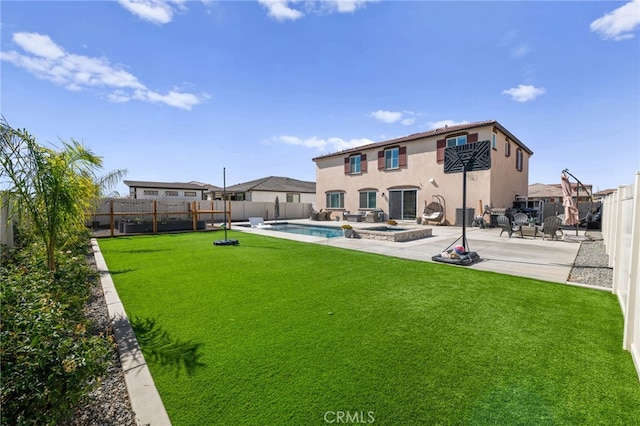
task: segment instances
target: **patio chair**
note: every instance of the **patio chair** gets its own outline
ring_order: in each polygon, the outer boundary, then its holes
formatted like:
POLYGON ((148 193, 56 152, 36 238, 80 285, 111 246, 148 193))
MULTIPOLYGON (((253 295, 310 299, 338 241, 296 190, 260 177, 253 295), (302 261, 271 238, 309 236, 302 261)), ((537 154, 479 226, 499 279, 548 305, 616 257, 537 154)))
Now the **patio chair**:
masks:
POLYGON ((435 201, 428 204, 427 205, 425 201, 425 205, 422 216, 422 222, 426 223, 433 222, 440 223, 443 217, 443 208, 439 202, 435 202, 435 201))
POLYGON ((249 220, 251 228, 256 228, 264 226, 264 221, 263 217, 248 217, 249 220))
POLYGON ((525 225, 528 223, 529 219, 526 213, 516 213, 513 218, 513 222, 518 225, 525 225))
POLYGON ((502 229, 500 235, 501 236, 503 232, 507 232, 510 239, 514 232, 520 232, 520 226, 515 224, 511 222, 509 218, 503 215, 498 215, 497 220, 498 226, 502 229))
POLYGON ((560 235, 564 235, 561 229, 562 219, 558 216, 551 216, 544 219, 543 223, 542 236, 544 241, 546 236, 551 237, 549 238, 558 240, 558 232, 560 232, 560 235))

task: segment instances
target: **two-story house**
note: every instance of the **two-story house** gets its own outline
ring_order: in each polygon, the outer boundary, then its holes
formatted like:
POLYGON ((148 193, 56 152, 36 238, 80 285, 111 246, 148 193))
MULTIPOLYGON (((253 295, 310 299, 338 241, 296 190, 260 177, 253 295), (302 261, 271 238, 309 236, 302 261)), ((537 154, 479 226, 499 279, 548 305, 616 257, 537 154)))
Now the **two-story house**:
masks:
POLYGON ((529 160, 533 152, 515 136, 495 120, 485 121, 445 127, 426 132, 362 146, 314 158, 316 165, 316 180, 317 208, 337 211, 364 212, 381 208, 389 219, 412 220, 421 216, 425 204, 435 200, 440 196, 444 199, 447 221, 454 224, 458 209, 461 216, 463 203, 462 197, 463 173, 448 174, 444 172, 445 148, 486 140, 490 141, 491 168, 487 170, 467 172, 467 208, 475 208, 474 215, 482 214, 480 206, 489 205, 495 208, 510 208, 517 196, 528 194, 529 160))

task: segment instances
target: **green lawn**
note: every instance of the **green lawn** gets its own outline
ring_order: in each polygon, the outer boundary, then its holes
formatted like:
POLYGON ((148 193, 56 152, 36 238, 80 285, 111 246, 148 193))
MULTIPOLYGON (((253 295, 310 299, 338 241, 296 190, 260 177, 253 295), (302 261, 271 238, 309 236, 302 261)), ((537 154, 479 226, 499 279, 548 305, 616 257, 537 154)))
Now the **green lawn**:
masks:
POLYGON ((463 268, 394 258, 230 231, 228 237, 240 239, 240 246, 214 246, 212 241, 222 238, 220 232, 104 239, 99 242, 173 425, 320 425, 340 419, 387 425, 475 424, 480 425, 640 424, 640 385, 629 353, 622 350, 622 315, 616 298, 608 293, 463 268))

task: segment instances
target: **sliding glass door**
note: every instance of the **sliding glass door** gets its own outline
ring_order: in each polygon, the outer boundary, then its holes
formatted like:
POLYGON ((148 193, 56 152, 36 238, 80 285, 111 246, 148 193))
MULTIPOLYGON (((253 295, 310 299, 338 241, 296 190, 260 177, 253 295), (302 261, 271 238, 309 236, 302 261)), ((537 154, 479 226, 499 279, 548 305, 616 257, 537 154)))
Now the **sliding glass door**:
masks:
POLYGON ((393 190, 389 192, 389 218, 399 220, 414 220, 417 216, 417 190, 393 190))

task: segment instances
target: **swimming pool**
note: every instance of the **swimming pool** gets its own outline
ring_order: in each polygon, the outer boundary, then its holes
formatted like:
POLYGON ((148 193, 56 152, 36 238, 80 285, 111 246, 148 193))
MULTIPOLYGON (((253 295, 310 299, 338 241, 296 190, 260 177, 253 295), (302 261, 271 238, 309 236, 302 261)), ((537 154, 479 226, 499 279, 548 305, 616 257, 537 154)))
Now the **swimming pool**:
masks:
POLYGON ((272 226, 260 228, 265 230, 283 232, 320 237, 329 238, 343 237, 343 231, 341 228, 324 226, 309 225, 295 224, 283 223, 281 224, 272 224, 272 226))

